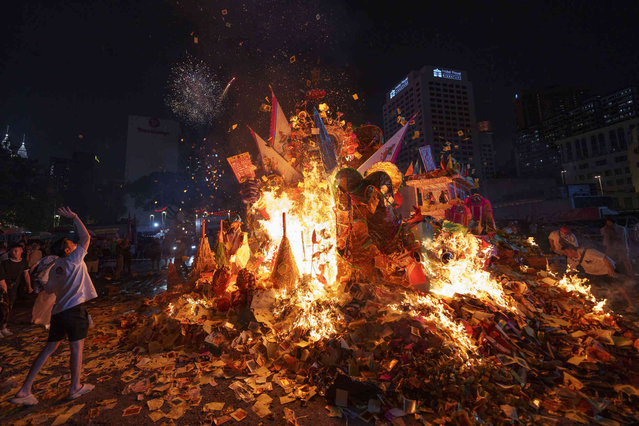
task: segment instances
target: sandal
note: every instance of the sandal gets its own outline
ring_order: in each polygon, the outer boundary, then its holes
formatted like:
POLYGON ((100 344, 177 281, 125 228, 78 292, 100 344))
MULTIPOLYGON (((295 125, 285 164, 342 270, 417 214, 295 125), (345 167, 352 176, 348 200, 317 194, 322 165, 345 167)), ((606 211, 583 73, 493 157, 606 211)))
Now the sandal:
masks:
POLYGON ((82 385, 82 386, 79 390, 74 393, 70 393, 68 397, 69 400, 73 400, 81 396, 90 392, 94 389, 95 389, 95 386, 91 384, 86 383, 82 385))
POLYGON ((38 401, 33 394, 29 394, 23 397, 15 397, 10 400, 11 403, 19 405, 32 406, 38 404, 38 401))

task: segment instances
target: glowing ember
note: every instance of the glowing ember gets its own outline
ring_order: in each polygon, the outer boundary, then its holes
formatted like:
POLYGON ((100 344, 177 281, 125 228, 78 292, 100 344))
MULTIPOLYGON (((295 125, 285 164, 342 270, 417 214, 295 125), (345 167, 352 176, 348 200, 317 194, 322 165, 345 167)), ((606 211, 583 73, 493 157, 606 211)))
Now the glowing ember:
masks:
POLYGON ((437 257, 434 261, 426 260, 424 266, 431 280, 431 292, 446 297, 451 297, 456 294, 471 295, 481 300, 489 301, 516 313, 516 309, 512 299, 504 293, 502 284, 492 277, 484 268, 486 263, 492 252, 492 246, 482 247, 478 239, 471 234, 451 233, 442 230, 440 235, 427 246, 428 251, 436 253, 437 257), (446 262, 440 261, 446 255, 451 259, 446 262))
POLYGON ((603 312, 603 309, 608 300, 605 299, 599 300, 591 293, 591 286, 587 284, 588 280, 584 278, 580 278, 576 275, 568 271, 561 280, 556 281, 555 286, 556 286, 570 293, 578 293, 586 299, 596 304, 595 305, 592 310, 597 313, 603 312))
MULTIPOLYGON (((290 293, 283 289, 277 298, 297 307, 299 311, 299 315, 291 326, 292 330, 298 329, 308 331, 311 340, 318 340, 336 333, 334 323, 342 318, 338 312, 330 307, 336 305, 338 301, 332 293, 336 286, 337 268, 335 202, 327 178, 321 175, 320 170, 316 167, 304 173, 304 180, 295 188, 282 189, 278 188, 263 192, 261 198, 255 206, 254 214, 263 218, 258 220, 259 228, 268 235, 269 244, 267 248, 260 272, 263 278, 270 274, 270 266, 283 235, 282 213, 286 213, 286 231, 296 263, 305 283, 290 293), (267 212, 269 219, 264 219, 259 210, 267 212)), ((284 312, 283 308, 275 312, 278 316, 284 312)))
POLYGON ((393 311, 406 313, 413 318, 422 318, 427 322, 435 325, 437 329, 447 336, 451 345, 463 351, 459 352, 464 355, 477 351, 477 347, 472 341, 463 324, 454 321, 451 314, 446 310, 445 305, 430 295, 423 295, 415 293, 404 293, 402 303, 398 305, 391 305, 390 307, 393 311))

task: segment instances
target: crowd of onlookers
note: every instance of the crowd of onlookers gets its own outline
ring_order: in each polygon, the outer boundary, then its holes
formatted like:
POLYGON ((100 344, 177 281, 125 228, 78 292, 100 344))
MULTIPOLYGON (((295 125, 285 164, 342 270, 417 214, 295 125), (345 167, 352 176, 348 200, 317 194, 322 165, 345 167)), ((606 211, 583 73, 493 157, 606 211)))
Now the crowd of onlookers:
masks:
MULTIPOLYGON (((169 260, 173 259, 177 251, 181 258, 175 262, 179 263, 188 252, 186 244, 178 240, 172 244, 166 239, 155 238, 143 239, 137 245, 132 243, 128 238, 113 238, 95 239, 84 260, 91 276, 104 275, 114 279, 119 279, 132 273, 132 260, 137 259, 146 259, 151 261, 152 272, 159 272, 162 267, 166 267, 169 260)), ((0 262, 8 259, 10 247, 18 246, 22 248, 21 258, 27 261, 31 271, 41 259, 51 253, 52 240, 29 240, 25 235, 16 241, 11 243, 0 241, 0 262)))
MULTIPOLYGON (((110 237, 112 238, 94 238, 84 259, 91 278, 102 277, 115 281, 133 276, 132 264, 135 259, 150 261, 149 272, 158 273, 169 264, 173 260, 178 268, 186 269, 185 261, 190 253, 186 242, 180 240, 170 243, 167 239, 140 237, 135 245, 127 238, 110 237)), ((29 294, 39 293, 41 289, 38 285, 38 278, 50 260, 55 258, 52 248, 53 240, 40 241, 23 236, 16 241, 9 243, 0 240, 0 338, 12 334, 5 322, 16 301, 27 299, 29 294)), ((147 263, 137 269, 142 271, 149 265, 147 263)))

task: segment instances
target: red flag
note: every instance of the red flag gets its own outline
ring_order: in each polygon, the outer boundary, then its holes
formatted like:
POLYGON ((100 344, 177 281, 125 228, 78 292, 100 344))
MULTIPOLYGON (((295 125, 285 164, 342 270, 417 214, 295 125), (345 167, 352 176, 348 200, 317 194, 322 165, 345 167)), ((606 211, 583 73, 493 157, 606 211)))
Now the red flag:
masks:
POLYGON ((440 166, 443 171, 444 169, 445 171, 446 167, 444 160, 444 157, 442 153, 440 161, 440 166))
POLYGON ((413 166, 412 161, 410 165, 408 168, 405 173, 405 177, 407 177, 413 175, 413 166))

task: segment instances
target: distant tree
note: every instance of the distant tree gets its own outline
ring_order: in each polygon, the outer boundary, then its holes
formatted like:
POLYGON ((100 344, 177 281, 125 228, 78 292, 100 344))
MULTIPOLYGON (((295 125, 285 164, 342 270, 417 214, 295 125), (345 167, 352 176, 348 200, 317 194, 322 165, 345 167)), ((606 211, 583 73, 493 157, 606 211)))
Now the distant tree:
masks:
POLYGON ((93 200, 88 204, 87 223, 96 223, 103 224, 114 223, 125 213, 124 194, 124 189, 123 185, 110 183, 112 184, 99 184, 95 189, 95 194, 88 194, 89 199, 93 200))
POLYGON ((188 198, 187 180, 183 175, 171 172, 154 172, 126 185, 126 193, 133 198, 136 207, 148 210, 169 205, 185 205, 188 198), (187 192, 183 191, 187 188, 187 192))
POLYGON ((50 229, 53 225, 54 206, 56 201, 56 195, 49 192, 47 169, 34 160, 18 157, 12 157, 3 151, 0 155, 0 221, 4 226, 11 225, 22 227, 30 231, 35 232, 50 229))

